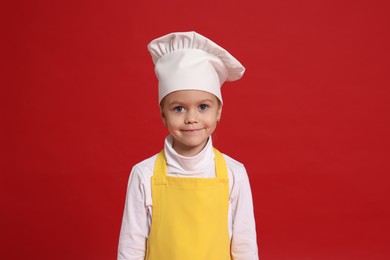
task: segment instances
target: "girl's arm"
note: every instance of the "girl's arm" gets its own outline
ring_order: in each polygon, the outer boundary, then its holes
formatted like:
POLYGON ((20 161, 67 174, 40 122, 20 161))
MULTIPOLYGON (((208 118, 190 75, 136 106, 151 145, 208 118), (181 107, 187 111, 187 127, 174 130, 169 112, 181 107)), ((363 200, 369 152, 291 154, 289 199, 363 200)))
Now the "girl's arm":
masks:
POLYGON ((232 244, 231 246, 232 256, 234 260, 258 260, 258 252, 255 221, 254 214, 251 189, 248 176, 243 165, 242 167, 242 174, 238 174, 235 185, 237 185, 234 189, 234 193, 232 193, 232 215, 233 219, 232 236, 232 244))
POLYGON ((139 169, 135 166, 131 172, 127 190, 125 206, 119 240, 118 253, 118 260, 144 260, 145 256, 146 241, 148 233, 148 225, 147 210, 145 200, 145 186, 143 181, 143 177, 139 169))

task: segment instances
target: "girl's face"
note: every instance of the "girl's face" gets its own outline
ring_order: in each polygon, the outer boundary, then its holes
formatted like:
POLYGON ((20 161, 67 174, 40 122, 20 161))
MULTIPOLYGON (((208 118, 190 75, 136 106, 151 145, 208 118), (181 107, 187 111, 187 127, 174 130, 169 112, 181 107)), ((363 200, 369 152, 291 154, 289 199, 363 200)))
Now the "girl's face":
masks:
POLYGON ((199 153, 205 146, 209 137, 214 131, 221 116, 222 106, 217 98, 212 94, 204 91, 196 90, 182 90, 168 94, 161 103, 161 114, 164 123, 174 140, 173 147, 178 154, 186 156, 193 156, 199 153))

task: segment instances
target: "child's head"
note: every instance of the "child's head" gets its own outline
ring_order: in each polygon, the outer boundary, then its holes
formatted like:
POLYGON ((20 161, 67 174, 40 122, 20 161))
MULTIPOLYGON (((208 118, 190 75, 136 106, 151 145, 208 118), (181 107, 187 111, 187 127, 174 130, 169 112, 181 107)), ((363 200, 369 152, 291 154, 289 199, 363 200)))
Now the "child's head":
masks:
POLYGON ((174 146, 175 150, 187 155, 199 152, 205 145, 209 136, 213 133, 221 116, 222 108, 222 97, 220 88, 225 81, 233 81, 241 78, 245 70, 241 63, 224 49, 205 37, 195 32, 180 32, 166 35, 152 41, 148 46, 155 65, 155 70, 159 83, 159 100, 162 118, 174 140, 174 146))

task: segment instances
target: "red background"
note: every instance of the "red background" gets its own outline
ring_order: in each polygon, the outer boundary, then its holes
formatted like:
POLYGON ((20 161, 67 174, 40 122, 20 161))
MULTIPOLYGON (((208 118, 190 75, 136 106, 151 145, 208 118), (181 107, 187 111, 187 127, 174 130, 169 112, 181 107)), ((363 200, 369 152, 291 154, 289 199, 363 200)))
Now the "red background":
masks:
POLYGON ((246 66, 247 71, 242 80, 224 85, 223 90, 225 104, 221 123, 214 137, 215 145, 227 154, 243 162, 247 167, 253 191, 261 259, 390 259, 390 211, 389 207, 390 189, 389 45, 389 5, 387 1, 308 0, 238 1, 225 0, 185 2, 181 1, 11 1, 2 4, 1 109, 1 174, 0 185, 1 219, 1 259, 115 259, 128 175, 132 165, 161 150, 166 132, 159 117, 156 84, 152 61, 145 47, 149 41, 168 32, 194 30, 210 38, 227 49, 246 66))

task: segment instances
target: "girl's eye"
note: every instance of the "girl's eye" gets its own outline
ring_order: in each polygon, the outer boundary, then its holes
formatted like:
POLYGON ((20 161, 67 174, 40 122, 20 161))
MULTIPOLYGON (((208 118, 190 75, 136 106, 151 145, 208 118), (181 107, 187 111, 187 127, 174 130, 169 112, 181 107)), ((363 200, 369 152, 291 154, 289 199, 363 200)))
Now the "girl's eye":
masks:
POLYGON ((174 108, 174 111, 177 112, 183 112, 184 111, 184 107, 182 106, 178 106, 174 108))
POLYGON ((201 104, 199 107, 200 110, 207 110, 209 106, 205 104, 201 104))

